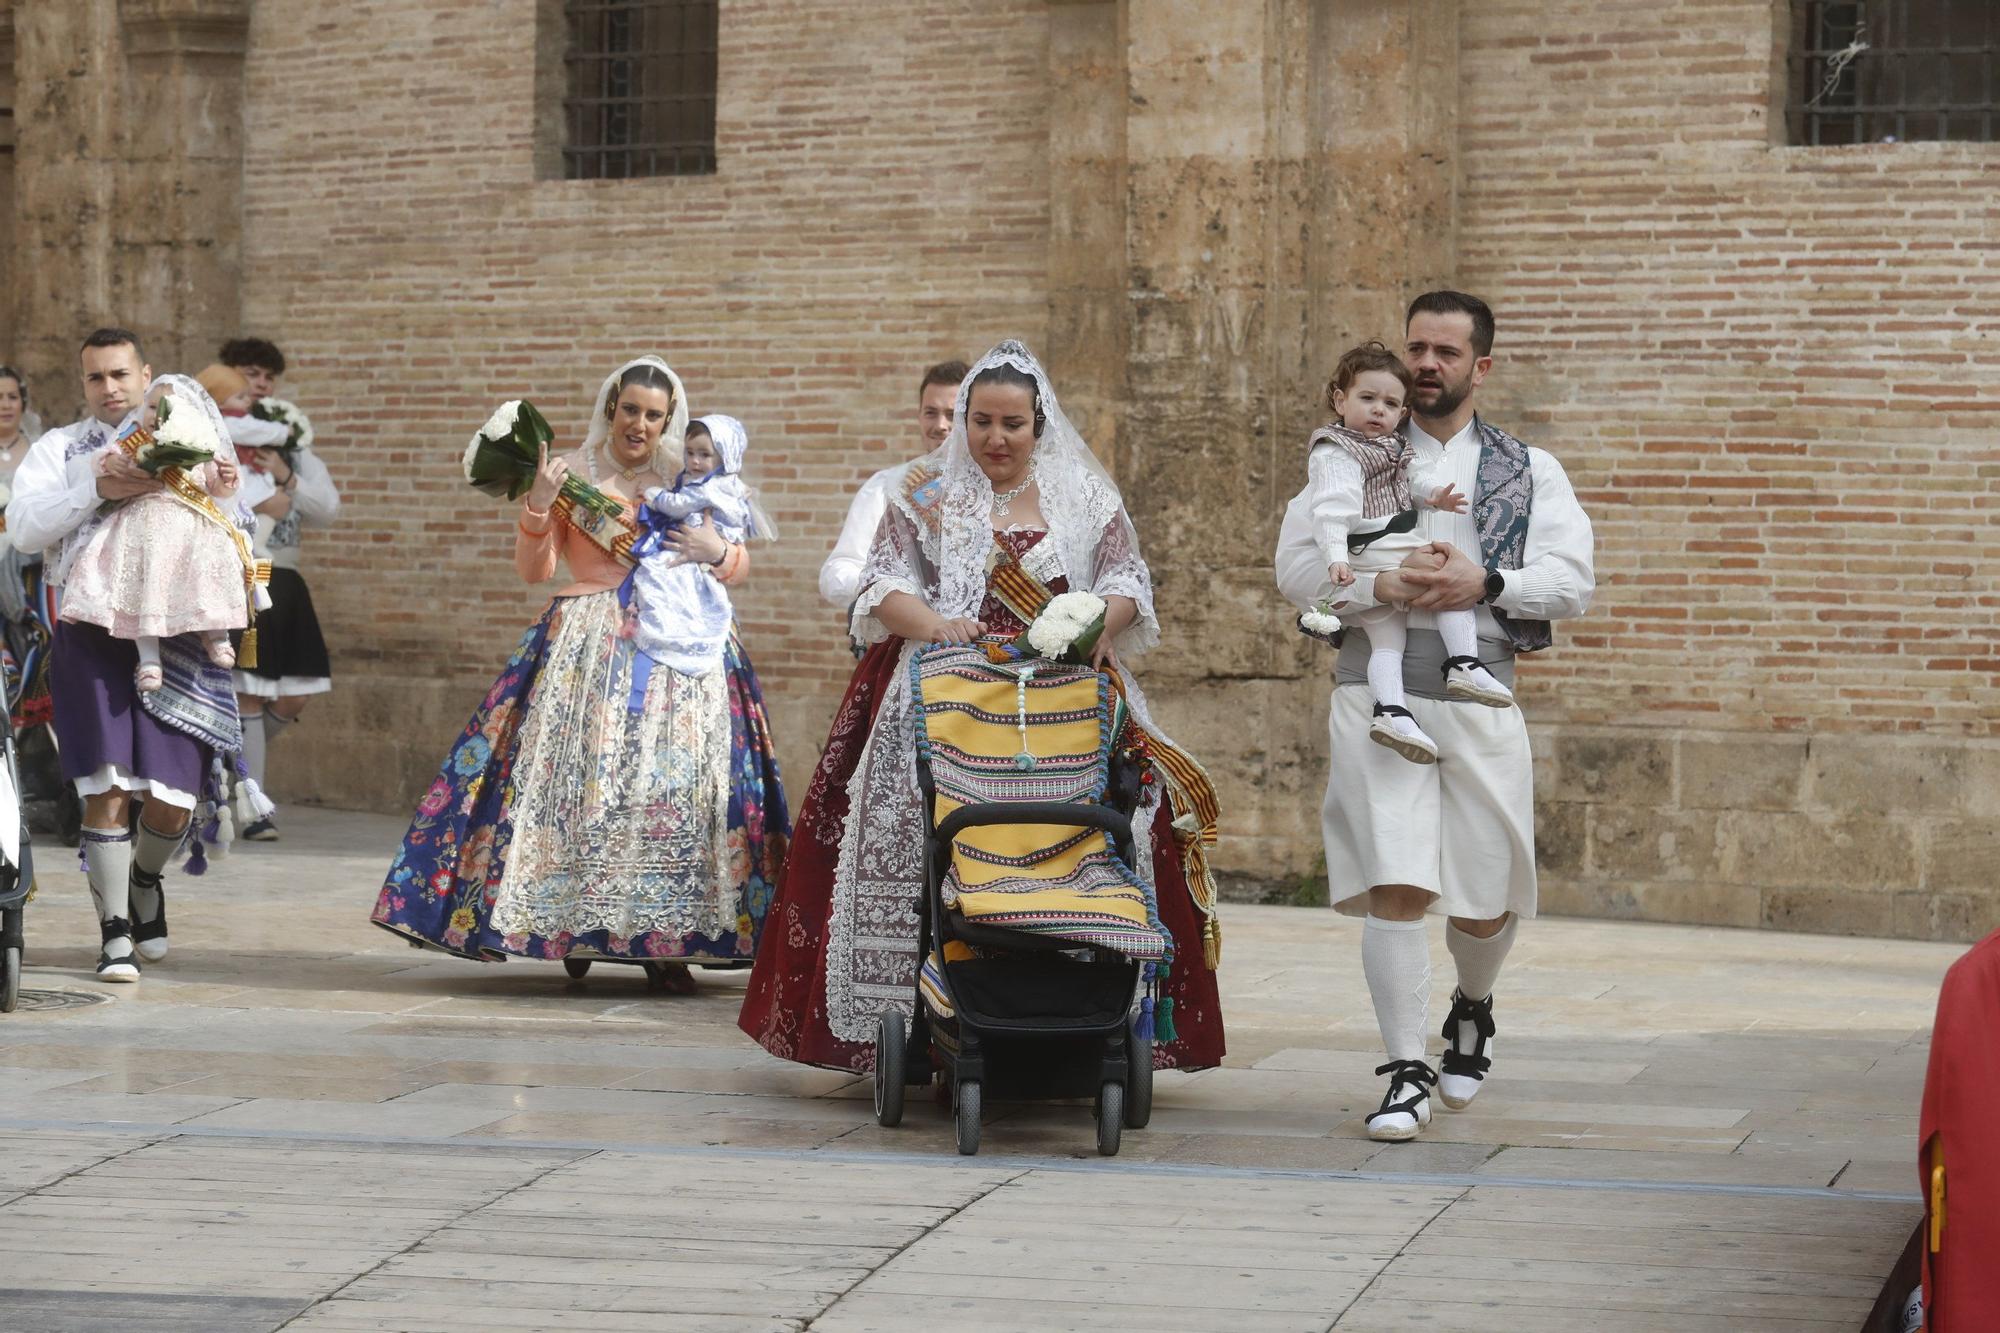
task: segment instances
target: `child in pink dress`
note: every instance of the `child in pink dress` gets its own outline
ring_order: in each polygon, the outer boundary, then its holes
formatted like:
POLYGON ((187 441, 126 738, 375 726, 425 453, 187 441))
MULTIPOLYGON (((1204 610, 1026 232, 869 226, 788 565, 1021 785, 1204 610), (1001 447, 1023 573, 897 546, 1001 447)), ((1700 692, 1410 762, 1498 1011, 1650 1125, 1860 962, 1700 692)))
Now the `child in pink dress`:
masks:
POLYGON ((161 471, 167 489, 127 501, 101 516, 63 574, 60 618, 100 626, 113 636, 134 641, 138 651, 137 688, 144 693, 160 689, 163 681, 159 640, 186 634, 198 635, 210 662, 225 668, 235 665, 229 631, 247 628, 256 603, 248 545, 242 538, 234 500, 240 475, 217 404, 195 380, 169 374, 154 381, 137 418, 90 461, 95 468, 128 445, 137 430, 157 440, 209 451, 211 458, 177 478, 178 468, 161 471))

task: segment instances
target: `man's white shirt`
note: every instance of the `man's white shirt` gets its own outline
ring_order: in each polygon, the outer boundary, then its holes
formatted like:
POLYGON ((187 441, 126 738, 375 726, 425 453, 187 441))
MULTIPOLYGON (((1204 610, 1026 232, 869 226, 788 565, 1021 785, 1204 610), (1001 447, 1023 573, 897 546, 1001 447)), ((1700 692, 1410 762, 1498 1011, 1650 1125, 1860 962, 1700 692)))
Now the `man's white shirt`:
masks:
POLYGON ((852 500, 837 543, 820 570, 819 588, 822 598, 832 605, 844 609, 859 595, 864 567, 877 530, 886 512, 893 489, 909 464, 903 463, 875 472, 859 489, 852 500))

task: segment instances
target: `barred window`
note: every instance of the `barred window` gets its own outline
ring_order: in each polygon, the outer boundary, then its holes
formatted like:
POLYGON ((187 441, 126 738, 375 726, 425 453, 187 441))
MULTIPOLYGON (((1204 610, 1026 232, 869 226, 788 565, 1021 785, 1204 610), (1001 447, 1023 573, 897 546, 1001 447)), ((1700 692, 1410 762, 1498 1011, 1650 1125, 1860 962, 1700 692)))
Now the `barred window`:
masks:
POLYGON ((713 173, 716 169, 715 130, 718 36, 717 0, 563 0, 566 25, 563 174, 571 180, 713 173))
POLYGON ((1823 145, 1938 140, 1993 142, 2000 127, 2000 5, 1991 0, 1794 0, 1788 127, 1792 144, 1823 145))

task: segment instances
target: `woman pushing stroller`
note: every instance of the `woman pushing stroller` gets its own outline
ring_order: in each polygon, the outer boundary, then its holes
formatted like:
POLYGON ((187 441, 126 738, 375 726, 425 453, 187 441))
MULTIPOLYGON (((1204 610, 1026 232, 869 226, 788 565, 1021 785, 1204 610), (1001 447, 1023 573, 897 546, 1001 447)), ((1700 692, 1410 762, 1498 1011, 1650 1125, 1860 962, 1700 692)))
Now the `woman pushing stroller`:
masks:
POLYGON ((871 645, 854 672, 795 828, 794 844, 738 1024, 774 1054, 803 1063, 858 1070, 872 1068, 879 1016, 888 1008, 909 1012, 920 960, 917 911, 926 829, 921 797, 908 780, 919 735, 911 659, 923 644, 1013 640, 1028 626, 999 583, 1016 577, 1051 594, 1088 590, 1105 604, 1105 623, 1095 662, 1113 675, 1155 761, 1134 821, 1133 868, 1153 894, 1177 961, 1159 989, 1174 1018, 1153 1049, 1156 1067, 1203 1068, 1219 1063, 1225 1045, 1213 969, 1219 943, 1204 845, 1213 835, 1214 800, 1200 769, 1161 732, 1121 658, 1158 641, 1150 578, 1119 493, 1061 409, 1044 370, 1024 346, 1010 340, 980 359, 960 387, 956 423, 942 448, 906 469, 875 538, 853 614, 854 637, 871 645))

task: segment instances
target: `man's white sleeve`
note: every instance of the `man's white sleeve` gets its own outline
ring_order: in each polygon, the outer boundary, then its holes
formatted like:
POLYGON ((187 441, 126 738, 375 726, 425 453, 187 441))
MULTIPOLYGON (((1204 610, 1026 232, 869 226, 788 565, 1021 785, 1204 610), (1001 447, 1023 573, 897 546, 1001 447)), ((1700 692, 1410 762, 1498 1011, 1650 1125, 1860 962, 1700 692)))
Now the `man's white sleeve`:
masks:
MULTIPOLYGON (((1313 534, 1313 493, 1310 484, 1289 502, 1280 530, 1275 560, 1276 583, 1282 595, 1302 611, 1333 595, 1328 568, 1313 534)), ((1354 584, 1343 590, 1333 605, 1337 613, 1369 609, 1379 604, 1374 597, 1374 574, 1356 571, 1354 584)))
POLYGON ((1594 534, 1590 520, 1580 504, 1563 467, 1549 452, 1530 448, 1533 497, 1522 569, 1500 571, 1504 587, 1492 603, 1502 611, 1528 619, 1555 620, 1582 615, 1589 607, 1594 591, 1594 534))
POLYGON ((292 492, 293 506, 302 523, 320 525, 330 523, 337 513, 340 503, 339 494, 325 465, 311 449, 303 449, 298 452, 295 472, 298 481, 292 492))
POLYGON ((48 551, 81 526, 100 503, 91 454, 85 454, 72 461, 65 458, 70 436, 62 429, 45 433, 30 449, 14 475, 12 497, 6 509, 7 533, 16 550, 31 554, 48 551))
POLYGON ((888 505, 888 484, 894 469, 871 476, 854 495, 836 545, 819 572, 819 588, 822 598, 833 606, 846 609, 860 592, 863 569, 876 533, 888 505))

